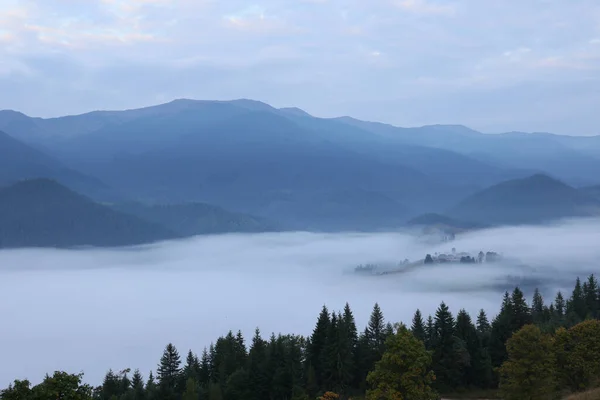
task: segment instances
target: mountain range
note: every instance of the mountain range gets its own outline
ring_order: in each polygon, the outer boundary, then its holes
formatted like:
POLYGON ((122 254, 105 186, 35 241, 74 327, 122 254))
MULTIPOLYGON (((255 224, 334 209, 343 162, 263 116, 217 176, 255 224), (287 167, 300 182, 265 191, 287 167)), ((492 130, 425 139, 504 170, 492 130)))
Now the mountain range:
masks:
POLYGON ((124 111, 99 111, 86 114, 49 119, 33 118, 14 111, 0 111, 0 148, 0 185, 11 185, 24 179, 49 178, 101 204, 111 203, 109 209, 161 227, 177 236, 238 231, 248 232, 291 229, 326 231, 397 229, 416 216, 427 214, 483 225, 538 223, 557 218, 597 215, 600 156, 600 137, 563 136, 541 133, 484 134, 456 124, 405 128, 350 118, 317 118, 297 108, 276 108, 253 100, 201 101, 183 99, 156 106, 124 111))

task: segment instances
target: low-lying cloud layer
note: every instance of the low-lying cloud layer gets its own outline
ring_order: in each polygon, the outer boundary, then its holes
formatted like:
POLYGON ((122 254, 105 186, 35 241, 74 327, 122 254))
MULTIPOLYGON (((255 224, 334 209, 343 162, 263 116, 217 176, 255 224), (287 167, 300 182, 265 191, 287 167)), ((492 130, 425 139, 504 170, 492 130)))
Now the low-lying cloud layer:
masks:
POLYGON ((474 315, 482 307, 492 316, 498 311, 503 291, 518 283, 523 284, 530 298, 532 285, 539 286, 549 298, 559 289, 570 290, 576 277, 600 271, 600 220, 586 220, 545 227, 502 228, 467 235, 450 244, 431 246, 415 237, 400 233, 376 234, 325 234, 305 233, 211 236, 132 249, 108 250, 20 250, 0 252, 0 353, 6 362, 0 363, 0 386, 6 386, 12 379, 29 377, 34 383, 53 370, 84 371, 88 382, 98 383, 107 369, 139 368, 146 374, 156 366, 164 346, 171 341, 184 353, 190 348, 199 353, 215 339, 229 330, 242 330, 248 341, 257 325, 266 337, 272 332, 310 334, 322 304, 336 310, 349 302, 362 329, 375 302, 379 302, 388 320, 409 322, 417 306, 426 315, 433 312, 441 301, 447 302, 455 314, 462 307, 474 315), (349 273, 355 265, 370 262, 397 262, 406 258, 414 260, 437 251, 449 251, 452 246, 461 251, 496 251, 518 259, 525 265, 514 264, 449 266, 445 265, 423 267, 404 274, 384 276, 359 276, 349 273))

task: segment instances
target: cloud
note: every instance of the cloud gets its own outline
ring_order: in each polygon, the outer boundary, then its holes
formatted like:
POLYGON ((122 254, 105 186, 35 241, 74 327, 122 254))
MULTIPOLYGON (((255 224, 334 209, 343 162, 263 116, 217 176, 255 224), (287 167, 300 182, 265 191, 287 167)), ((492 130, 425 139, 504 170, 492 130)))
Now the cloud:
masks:
POLYGON ((582 220, 542 227, 511 227, 478 232, 460 237, 453 244, 431 245, 415 237, 399 233, 358 234, 331 234, 301 233, 211 236, 121 250, 50 250, 39 249, 0 251, 0 316, 5 326, 12 328, 0 331, 0 343, 11 343, 2 348, 3 356, 12 363, 0 365, 0 387, 5 387, 14 378, 27 378, 37 383, 46 372, 57 370, 84 371, 88 382, 98 385, 107 369, 139 368, 146 374, 156 366, 164 345, 172 341, 184 354, 190 348, 199 353, 220 335, 240 329, 248 339, 258 325, 265 336, 273 332, 310 334, 322 304, 336 311, 349 301, 360 329, 364 328, 373 304, 379 302, 388 321, 408 323, 417 307, 426 315, 433 313, 441 301, 445 301, 454 313, 463 307, 474 316, 482 307, 492 316, 498 311, 503 291, 520 284, 530 299, 534 287, 538 286, 549 301, 559 289, 567 294, 577 276, 584 277, 596 271, 600 257, 600 220, 582 220), (406 258, 416 260, 428 253, 449 251, 451 247, 470 252, 493 250, 503 253, 508 261, 498 264, 423 267, 401 274, 378 277, 357 276, 351 273, 355 265, 368 262, 395 263, 406 258))
POLYGON ((439 4, 423 0, 396 0, 395 3, 398 7, 406 11, 412 12, 420 14, 436 14, 451 15, 454 13, 454 9, 452 6, 439 4))
POLYGON ((550 130, 572 133, 599 133, 592 127, 600 125, 598 113, 584 114, 572 105, 580 98, 599 96, 600 47, 593 43, 598 36, 596 14, 600 6, 594 0, 583 0, 575 3, 545 2, 541 9, 537 2, 504 1, 487 4, 473 0, 418 0, 328 1, 264 0, 260 2, 193 0, 170 1, 166 0, 5 0, 0 5, 0 58, 3 62, 0 90, 0 108, 11 108, 38 116, 53 116, 101 109, 130 108, 148 104, 149 99, 172 99, 186 96, 205 99, 252 98, 272 102, 277 106, 298 106, 320 116, 350 114, 402 125, 453 122, 488 130, 479 120, 495 121, 501 117, 510 130, 545 130, 552 110, 532 112, 527 118, 515 118, 523 109, 512 108, 513 98, 499 98, 497 93, 521 86, 518 96, 525 97, 528 85, 544 85, 548 94, 569 83, 582 88, 582 93, 556 103, 557 111, 570 110, 570 116, 550 130), (485 115, 472 113, 467 106, 450 112, 430 113, 427 104, 482 95, 483 90, 488 93, 479 100, 507 108, 501 115, 491 110, 485 115), (59 80, 60 72, 50 69, 57 57, 69 62, 68 69, 82 71, 78 76, 59 80), (406 97, 414 99, 412 106, 396 112, 406 97), (148 83, 168 80, 160 74, 171 76, 170 87, 148 83), (32 99, 23 88, 37 88, 38 95, 32 99), (192 82, 179 83, 177 76, 194 77, 192 82), (210 68, 212 81, 206 81, 202 74, 210 68), (121 90, 115 83, 122 81, 128 82, 121 90), (145 82, 135 78, 150 75, 145 82), (117 70, 126 76, 110 75, 117 70))

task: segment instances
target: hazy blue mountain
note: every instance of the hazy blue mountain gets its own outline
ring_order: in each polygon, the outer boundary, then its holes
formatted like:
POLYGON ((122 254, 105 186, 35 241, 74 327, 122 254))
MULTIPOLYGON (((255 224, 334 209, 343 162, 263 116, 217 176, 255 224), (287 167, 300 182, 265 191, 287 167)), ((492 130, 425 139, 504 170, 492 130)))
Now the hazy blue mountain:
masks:
POLYGON ((117 211, 96 203, 84 196, 78 194, 52 180, 44 179, 35 179, 20 182, 0 190, 0 247, 6 248, 21 247, 55 247, 96 246, 117 246, 132 245, 176 238, 178 235, 163 227, 117 211))
POLYGON ((595 185, 593 186, 589 186, 581 188, 580 189, 582 192, 591 197, 593 197, 599 200, 600 200, 600 185, 595 185))
POLYGON ((361 128, 401 143, 439 148, 459 153, 500 168, 513 170, 518 175, 524 173, 544 172, 575 185, 590 184, 596 182, 596 171, 600 170, 600 136, 588 137, 563 136, 544 133, 533 133, 513 132, 498 134, 484 134, 460 125, 435 125, 412 128, 402 128, 380 123, 362 121, 347 117, 337 119, 349 126, 361 128))
POLYGON ((472 195, 447 212, 447 214, 454 218, 488 224, 535 224, 568 217, 580 217, 600 215, 600 201, 579 190, 546 175, 537 174, 527 178, 508 181, 490 187, 472 195))
POLYGON ((434 213, 426 213, 413 218, 406 222, 408 226, 439 226, 465 230, 474 229, 478 229, 486 227, 486 225, 479 223, 464 221, 449 217, 445 215, 434 213))
POLYGON ((162 205, 147 205, 139 203, 124 203, 110 206, 114 209, 161 225, 182 236, 191 236, 207 234, 235 233, 251 233, 275 231, 280 229, 277 225, 263 218, 245 214, 230 212, 220 207, 203 203, 170 204, 162 205))
POLYGON ((97 179, 85 175, 67 167, 57 160, 15 139, 4 132, 0 131, 0 185, 5 185, 17 182, 25 179, 40 178, 51 178, 62 182, 80 191, 100 197, 107 198, 114 198, 115 194, 107 186, 97 179))
MULTIPOLYGON (((45 149, 67 165, 101 180, 133 200, 154 203, 204 202, 247 214, 258 215, 302 228, 319 229, 376 229, 425 212, 442 212, 485 187, 508 180, 527 177, 535 173, 548 173, 570 184, 581 186, 595 182, 595 171, 600 170, 600 160, 593 152, 583 151, 583 140, 555 135, 514 133, 487 135, 459 125, 437 125, 414 128, 400 128, 389 125, 355 120, 347 117, 330 119, 316 118, 297 108, 276 109, 265 103, 244 99, 232 101, 201 101, 181 99, 169 103, 140 109, 120 111, 100 111, 81 115, 50 119, 30 118, 15 112, 0 112, 0 127, 36 147, 45 149), (384 218, 382 210, 387 210, 393 218, 384 218), (340 203, 340 193, 349 196, 340 203)), ((586 139, 585 143, 592 145, 595 141, 586 139)))

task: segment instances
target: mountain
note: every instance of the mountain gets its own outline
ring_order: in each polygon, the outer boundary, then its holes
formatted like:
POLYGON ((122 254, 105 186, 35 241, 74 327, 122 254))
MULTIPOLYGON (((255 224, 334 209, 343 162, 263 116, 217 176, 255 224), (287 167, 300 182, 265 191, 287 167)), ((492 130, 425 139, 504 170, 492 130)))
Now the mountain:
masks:
POLYGON ((435 213, 429 213, 420 215, 407 221, 407 225, 410 226, 437 227, 451 228, 455 230, 463 230, 480 229, 485 227, 485 225, 476 223, 458 220, 447 216, 435 213))
POLYGON ((527 178, 508 181, 490 187, 472 195, 447 212, 449 216, 456 218, 480 223, 509 225, 514 224, 535 224, 563 218, 592 216, 600 214, 600 201, 560 181, 543 174, 537 174, 527 178))
POLYGON ((595 182, 594 171, 600 170, 600 148, 594 139, 573 138, 547 134, 508 133, 504 134, 484 134, 460 125, 434 125, 415 128, 403 128, 348 118, 317 118, 297 108, 276 108, 261 102, 245 99, 229 101, 205 101, 180 99, 165 104, 123 111, 99 111, 80 115, 48 119, 32 118, 13 112, 0 112, 0 126, 29 145, 50 154, 69 167, 98 178, 130 200, 145 203, 209 203, 240 213, 261 216, 298 229, 376 229, 395 227, 411 217, 425 213, 441 213, 485 187, 539 173, 547 173, 573 185, 581 186, 595 182))
POLYGON ((594 186, 588 186, 580 189, 580 191, 591 197, 593 197, 599 200, 600 202, 600 185, 596 185, 594 186))
POLYGON ((44 179, 35 179, 20 182, 0 190, 0 248, 31 247, 43 247, 112 246, 132 245, 177 238, 176 234, 163 227, 117 211, 96 203, 88 198, 78 194, 52 180, 44 179))
POLYGON ((161 225, 182 236, 192 236, 205 234, 238 233, 251 233, 277 231, 276 225, 262 218, 244 214, 230 212, 220 207, 203 203, 196 203, 161 205, 146 205, 139 203, 124 203, 112 206, 113 209, 161 225))
POLYGON ((67 167, 59 161, 15 139, 4 132, 0 131, 0 185, 5 185, 17 182, 22 180, 36 178, 49 178, 57 180, 85 193, 94 195, 105 198, 114 197, 114 194, 107 186, 97 179, 85 175, 67 167))
POLYGON ((394 141, 405 144, 439 148, 458 153, 500 168, 522 173, 547 173, 576 186, 594 183, 597 179, 595 171, 600 170, 600 136, 588 137, 569 136, 539 133, 510 132, 498 134, 485 134, 460 125, 434 125, 411 128, 403 128, 381 123, 362 121, 347 117, 336 119, 349 126, 358 127, 394 141))

